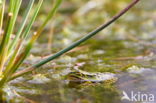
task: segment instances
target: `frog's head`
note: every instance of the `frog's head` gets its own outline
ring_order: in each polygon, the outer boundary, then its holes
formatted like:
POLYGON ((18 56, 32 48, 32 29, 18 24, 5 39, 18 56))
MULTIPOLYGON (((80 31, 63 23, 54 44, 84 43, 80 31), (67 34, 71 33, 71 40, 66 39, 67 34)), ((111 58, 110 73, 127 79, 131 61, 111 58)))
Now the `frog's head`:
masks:
POLYGON ((102 82, 107 84, 111 84, 116 82, 118 80, 117 76, 113 73, 105 72, 107 73, 96 73, 96 77, 97 81, 102 82))

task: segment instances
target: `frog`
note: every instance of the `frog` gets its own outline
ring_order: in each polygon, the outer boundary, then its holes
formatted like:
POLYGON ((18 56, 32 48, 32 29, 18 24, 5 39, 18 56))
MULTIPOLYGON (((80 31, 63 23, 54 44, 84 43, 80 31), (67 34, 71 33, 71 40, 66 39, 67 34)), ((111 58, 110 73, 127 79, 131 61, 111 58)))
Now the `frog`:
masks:
POLYGON ((118 76, 117 78, 116 74, 108 72, 100 73, 102 72, 93 72, 95 73, 88 72, 78 69, 73 69, 75 70, 71 72, 66 76, 70 83, 70 84, 74 84, 73 83, 77 85, 78 84, 91 84, 104 83, 106 85, 110 85, 115 83, 118 79, 118 76))

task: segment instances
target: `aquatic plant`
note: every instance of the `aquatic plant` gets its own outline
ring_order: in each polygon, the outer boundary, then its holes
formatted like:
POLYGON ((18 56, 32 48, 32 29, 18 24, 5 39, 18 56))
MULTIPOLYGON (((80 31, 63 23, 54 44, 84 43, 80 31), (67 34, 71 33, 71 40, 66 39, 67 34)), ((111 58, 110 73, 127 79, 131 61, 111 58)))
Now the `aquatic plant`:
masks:
POLYGON ((42 25, 31 35, 30 31, 32 27, 43 3, 43 0, 39 0, 33 12, 32 10, 35 0, 30 0, 30 1, 23 15, 23 18, 21 23, 18 28, 18 29, 14 36, 14 34, 17 18, 21 6, 22 0, 10 0, 9 3, 9 7, 7 15, 7 19, 5 27, 3 27, 4 19, 4 13, 6 2, 5 0, 1 0, 0 5, 1 9, 0 10, 0 25, 1 35, 0 54, 0 80, 0 87, 2 88, 7 81, 8 81, 21 65, 26 58, 28 56, 33 45, 43 30, 46 25, 54 15, 56 12, 62 1, 63 0, 56 0, 52 9, 47 17, 44 21, 42 25), (32 15, 30 19, 31 20, 28 20, 29 16, 32 11, 32 15), (28 41, 26 44, 24 43, 27 41, 28 41), (28 24, 25 23, 29 22, 28 23, 28 24))
POLYGON ((32 49, 33 45, 40 35, 44 29, 44 28, 48 23, 54 15, 58 9, 60 5, 63 0, 56 0, 51 11, 49 13, 46 19, 44 20, 42 25, 31 35, 30 36, 31 32, 30 31, 40 10, 43 3, 43 0, 39 0, 33 12, 32 10, 35 0, 30 0, 30 1, 26 9, 21 23, 18 28, 18 29, 14 36, 16 24, 17 19, 19 12, 21 6, 22 0, 10 0, 9 2, 9 6, 7 16, 6 24, 4 26, 4 17, 5 12, 6 0, 0 0, 0 34, 1 32, 0 39, 0 88, 3 88, 4 85, 11 80, 24 75, 25 74, 29 73, 43 65, 58 57, 74 48, 78 46, 82 43, 89 39, 93 36, 107 27, 114 22, 124 14, 131 8, 140 0, 135 0, 119 13, 107 22, 104 24, 96 28, 96 29, 89 33, 81 39, 75 42, 68 47, 58 52, 52 56, 47 57, 46 59, 42 60, 38 63, 31 66, 25 69, 19 70, 18 69, 22 64, 29 54, 31 49, 32 49), (30 13, 32 14, 31 18, 32 19, 28 20, 30 13), (25 23, 29 22, 28 23, 28 24, 25 23), (25 42, 28 41, 27 43, 25 42))

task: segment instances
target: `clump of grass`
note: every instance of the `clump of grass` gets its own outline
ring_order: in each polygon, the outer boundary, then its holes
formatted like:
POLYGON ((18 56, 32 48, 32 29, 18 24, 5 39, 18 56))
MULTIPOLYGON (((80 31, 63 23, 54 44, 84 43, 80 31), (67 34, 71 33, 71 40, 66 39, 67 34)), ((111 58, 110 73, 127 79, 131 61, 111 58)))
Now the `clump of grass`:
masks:
POLYGON ((43 3, 43 0, 39 0, 36 6, 35 7, 34 11, 32 11, 32 9, 34 6, 34 4, 35 0, 30 0, 28 5, 23 16, 22 22, 18 28, 18 31, 13 35, 15 30, 17 18, 19 11, 21 6, 22 0, 10 0, 9 3, 9 7, 7 15, 7 23, 5 27, 3 27, 4 15, 4 11, 6 3, 5 2, 7 1, 3 0, 0 0, 0 30, 5 32, 1 33, 0 52, 0 87, 2 88, 7 81, 8 81, 21 65, 28 55, 33 45, 43 30, 44 28, 54 15, 56 12, 62 1, 63 0, 56 0, 52 9, 47 17, 44 21, 42 25, 31 35, 30 31, 33 25, 40 10, 43 3), (31 12, 33 12, 31 18, 29 16, 31 12), (24 42, 28 41, 26 45, 25 46, 24 42), (30 18, 31 19, 29 21, 28 18, 30 18), (26 25, 27 21, 29 23, 26 25), (30 36, 30 38, 27 37, 30 36))
POLYGON ((5 83, 9 82, 9 81, 28 73, 29 73, 35 69, 45 64, 58 57, 76 47, 101 31, 107 27, 114 22, 124 14, 138 2, 140 0, 135 0, 123 10, 118 14, 111 19, 106 23, 100 26, 91 32, 89 33, 81 39, 72 44, 68 47, 49 57, 43 60, 42 60, 38 63, 20 71, 17 71, 29 54, 31 49, 32 49, 33 45, 40 35, 44 29, 44 28, 55 14, 60 5, 63 0, 55 0, 55 2, 52 9, 49 13, 47 17, 44 21, 42 25, 31 35, 30 31, 40 10, 43 3, 43 0, 39 0, 36 6, 32 16, 30 20, 28 20, 29 14, 33 11, 31 11, 33 7, 34 3, 35 0, 30 0, 30 1, 27 7, 23 16, 23 19, 19 27, 18 26, 18 31, 13 35, 16 26, 17 17, 21 6, 22 0, 10 0, 7 18, 7 23, 5 27, 3 27, 4 17, 4 13, 6 2, 5 0, 0 0, 0 29, 1 33, 0 38, 0 88, 2 88, 3 87, 5 83), (28 41, 26 45, 25 46, 24 42, 28 41), (26 25, 27 21, 29 23, 26 25), (14 37, 14 38, 11 37, 15 36, 14 37))

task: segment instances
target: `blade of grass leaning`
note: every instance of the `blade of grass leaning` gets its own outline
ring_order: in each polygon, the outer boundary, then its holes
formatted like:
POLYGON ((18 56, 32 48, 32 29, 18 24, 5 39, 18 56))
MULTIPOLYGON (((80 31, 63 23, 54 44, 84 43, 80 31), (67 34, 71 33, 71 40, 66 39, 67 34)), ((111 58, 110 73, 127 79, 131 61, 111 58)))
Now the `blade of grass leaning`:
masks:
POLYGON ((33 14, 31 19, 24 32, 21 36, 20 38, 24 40, 25 39, 28 37, 31 27, 32 29, 32 25, 33 25, 38 14, 40 9, 43 2, 43 0, 40 0, 34 12, 34 14, 33 14))
POLYGON ((57 10, 61 4, 63 0, 56 0, 56 3, 55 3, 53 8, 52 9, 43 23, 38 29, 35 33, 34 31, 35 36, 34 34, 31 40, 33 46, 34 43, 40 35, 43 30, 45 27, 54 16, 57 11, 57 10))
POLYGON ((89 39, 101 31, 107 27, 111 24, 113 23, 123 15, 136 4, 141 0, 133 0, 133 2, 131 3, 124 9, 110 20, 104 24, 100 26, 91 32, 89 33, 81 39, 72 44, 68 47, 58 52, 52 56, 49 57, 30 67, 26 69, 24 69, 14 74, 10 80, 14 79, 23 75, 31 72, 35 69, 45 64, 58 57, 74 48, 78 46, 82 43, 89 39))

